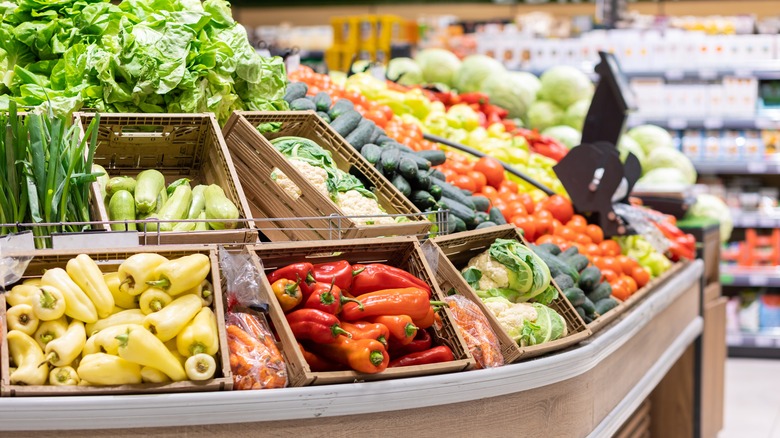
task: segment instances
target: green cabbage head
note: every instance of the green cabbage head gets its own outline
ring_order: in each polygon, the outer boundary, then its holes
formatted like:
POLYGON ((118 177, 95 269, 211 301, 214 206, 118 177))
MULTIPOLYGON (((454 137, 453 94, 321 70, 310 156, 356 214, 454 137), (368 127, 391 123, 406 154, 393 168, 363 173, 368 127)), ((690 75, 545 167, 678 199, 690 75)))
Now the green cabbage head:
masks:
POLYGON ((455 54, 447 50, 441 49, 433 48, 431 49, 425 49, 421 51, 415 56, 415 60, 418 64, 422 73, 424 82, 427 83, 440 83, 451 87, 456 73, 460 68, 461 62, 455 54))
POLYGON ((545 100, 550 101, 563 108, 566 108, 578 101, 591 98, 594 88, 592 83, 588 76, 580 70, 574 67, 568 66, 556 66, 544 72, 540 78, 541 86, 539 98, 545 100))
POLYGON ((412 86, 424 83, 423 74, 419 66, 413 59, 405 57, 393 58, 389 63, 386 74, 388 78, 402 85, 412 86))
POLYGON ((581 144, 581 133, 577 130, 570 126, 562 125, 558 125, 545 129, 541 134, 552 137, 564 144, 570 149, 581 144))
POLYGON ((452 86, 461 93, 482 91, 482 84, 492 75, 497 74, 502 74, 506 72, 504 66, 498 61, 490 57, 483 55, 470 55, 464 59, 454 78, 452 86))
POLYGON ((647 156, 651 151, 657 148, 674 148, 674 143, 672 138, 668 131, 660 127, 653 125, 640 125, 630 129, 627 133, 627 135, 633 138, 642 148, 647 156))
POLYGON ((659 148, 651 151, 643 164, 643 172, 646 173, 652 170, 662 168, 677 168, 685 177, 686 184, 694 184, 697 178, 697 174, 695 169, 689 158, 679 151, 672 148, 659 148))
POLYGON ((482 84, 481 91, 487 95, 491 103, 507 110, 509 118, 520 118, 525 117, 526 113, 530 106, 535 100, 539 85, 538 79, 530 73, 505 72, 490 75, 482 84))
POLYGON ((553 126, 559 125, 564 113, 560 108, 553 103, 548 101, 535 101, 530 107, 527 114, 528 124, 530 128, 539 130, 541 131, 553 126))
POLYGON ((733 220, 730 209, 721 199, 716 196, 709 194, 702 194, 697 197, 696 203, 687 211, 686 218, 711 218, 719 221, 720 225, 720 235, 721 241, 725 243, 730 239, 733 228, 733 220))

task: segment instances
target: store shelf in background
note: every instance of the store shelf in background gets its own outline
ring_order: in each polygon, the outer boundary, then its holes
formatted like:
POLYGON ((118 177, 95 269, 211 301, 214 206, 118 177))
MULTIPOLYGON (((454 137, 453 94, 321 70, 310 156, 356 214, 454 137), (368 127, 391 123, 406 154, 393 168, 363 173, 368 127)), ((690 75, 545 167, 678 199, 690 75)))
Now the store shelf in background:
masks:
POLYGON ((658 117, 645 116, 638 114, 631 115, 628 120, 627 125, 631 127, 637 126, 643 124, 652 124, 673 130, 696 129, 716 129, 747 130, 780 129, 780 118, 774 110, 772 113, 753 116, 716 116, 700 118, 701 117, 687 117, 683 116, 662 118, 658 117))
POLYGON ((759 267, 754 268, 742 267, 727 265, 721 265, 720 270, 720 281, 723 286, 744 287, 761 287, 780 288, 780 267, 763 268, 759 267))
POLYGON ((726 161, 714 161, 692 161, 697 172, 701 174, 722 174, 745 175, 751 174, 756 175, 775 175, 780 174, 780 162, 772 160, 766 161, 734 161, 730 162, 726 161))
POLYGON ((780 228, 780 216, 769 215, 758 212, 742 212, 732 211, 733 224, 735 228, 752 228, 769 229, 780 228))
MULTIPOLYGON (((662 78, 669 81, 710 81, 720 79, 726 77, 749 78, 755 78, 761 80, 780 80, 780 61, 771 60, 763 62, 759 61, 751 62, 750 66, 739 68, 719 66, 705 67, 693 69, 686 69, 672 68, 656 70, 623 70, 624 75, 629 79, 638 78, 662 78)), ((582 68, 581 70, 589 75, 595 75, 593 68, 582 68)), ((532 70, 531 72, 538 76, 542 74, 545 70, 532 70)))
POLYGON ((729 357, 777 358, 780 358, 780 332, 760 332, 756 333, 740 332, 728 332, 727 337, 728 353, 729 357))

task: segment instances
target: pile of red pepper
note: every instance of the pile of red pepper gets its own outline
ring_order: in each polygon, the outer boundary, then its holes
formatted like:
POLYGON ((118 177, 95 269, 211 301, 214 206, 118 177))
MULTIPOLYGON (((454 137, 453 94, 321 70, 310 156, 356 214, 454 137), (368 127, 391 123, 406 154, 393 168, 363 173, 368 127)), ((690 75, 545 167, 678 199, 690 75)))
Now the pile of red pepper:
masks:
POLYGON ((443 103, 447 109, 452 106, 459 104, 465 104, 470 106, 479 116, 481 126, 486 128, 492 124, 497 123, 503 123, 508 132, 516 128, 516 124, 510 120, 506 120, 508 115, 508 111, 496 105, 490 104, 489 98, 486 94, 479 92, 471 92, 459 94, 451 91, 444 92, 438 91, 431 91, 431 95, 434 99, 443 103))
POLYGON ((383 264, 351 264, 345 260, 319 264, 295 263, 273 271, 267 276, 273 291, 286 315, 287 321, 311 370, 317 372, 351 369, 363 373, 379 373, 390 367, 421 365, 455 360, 452 352, 448 346, 434 346, 428 329, 436 322, 438 308, 447 303, 431 300, 432 292, 428 284, 404 270, 383 264))
POLYGON ((669 215, 664 215, 665 220, 661 221, 654 221, 655 225, 669 241, 670 245, 667 250, 667 257, 674 262, 682 260, 693 260, 696 256, 696 240, 693 235, 684 233, 676 224, 676 217, 669 215))
POLYGON ((533 130, 522 128, 516 128, 512 130, 507 128, 508 131, 514 135, 524 137, 528 143, 531 151, 555 160, 558 161, 565 157, 569 150, 563 143, 552 137, 540 134, 537 130, 533 130))

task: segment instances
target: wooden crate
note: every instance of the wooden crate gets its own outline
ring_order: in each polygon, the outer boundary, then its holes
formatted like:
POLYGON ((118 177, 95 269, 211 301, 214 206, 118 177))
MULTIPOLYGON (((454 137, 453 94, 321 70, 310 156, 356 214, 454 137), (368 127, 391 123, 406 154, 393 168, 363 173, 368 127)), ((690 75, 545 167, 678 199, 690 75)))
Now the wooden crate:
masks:
MULTIPOLYGON (((250 211, 230 155, 213 113, 195 114, 115 114, 100 114, 98 134, 98 145, 93 162, 103 166, 111 177, 123 175, 135 176, 142 170, 157 169, 165 176, 167 184, 185 176, 192 180, 191 184, 217 184, 224 190, 225 194, 236 206, 242 219, 251 218, 250 211)), ((252 222, 239 222, 235 229, 179 232, 143 232, 143 224, 139 224, 140 244, 186 244, 243 243, 256 241, 257 233, 252 222)), ((85 131, 94 117, 94 113, 81 112, 75 115, 77 121, 85 131)), ((99 221, 109 220, 105 203, 97 202, 99 221)), ((99 184, 93 183, 93 197, 100 199, 99 184)))
POLYGON ((432 225, 419 210, 336 132, 313 112, 248 112, 238 111, 233 113, 223 130, 226 142, 233 156, 238 175, 246 191, 247 199, 254 216, 271 219, 256 223, 257 228, 272 241, 299 240, 321 240, 410 235, 425 235, 432 225), (331 153, 335 164, 344 171, 357 170, 372 184, 379 203, 389 214, 411 215, 410 222, 387 225, 362 225, 348 218, 335 219, 329 216, 344 216, 343 211, 319 191, 268 142, 280 136, 297 136, 311 139, 331 153), (300 198, 294 200, 270 177, 274 169, 279 169, 293 181, 301 190, 300 198), (281 123, 281 128, 278 132, 261 135, 256 128, 264 123, 281 123))
MULTIPOLYGON (((0 317, 2 336, 0 347, 0 395, 4 397, 23 396, 65 396, 105 394, 109 395, 159 393, 216 391, 231 390, 233 385, 224 320, 224 312, 219 265, 215 247, 195 246, 162 246, 155 248, 153 252, 172 259, 194 253, 202 253, 208 255, 211 261, 211 270, 210 279, 214 287, 214 297, 212 307, 217 319, 220 349, 216 357, 218 371, 214 378, 204 381, 186 381, 163 384, 149 384, 106 386, 53 386, 47 385, 37 386, 11 385, 9 378, 9 354, 7 338, 6 309, 4 297, 0 303, 0 317)), ((95 260, 103 272, 115 272, 123 261, 131 255, 150 251, 141 248, 129 250, 87 250, 78 252, 61 250, 44 250, 32 252, 33 258, 26 270, 23 279, 40 277, 46 269, 59 267, 64 269, 68 261, 79 254, 87 254, 95 260)))
MULTIPOLYGON (((410 236, 405 237, 338 241, 263 244, 250 246, 250 250, 256 254, 260 272, 269 272, 292 263, 307 261, 315 264, 337 260, 347 260, 351 263, 385 263, 408 271, 431 285, 434 299, 441 299, 442 295, 436 284, 432 281, 433 277, 417 240, 410 236)), ((442 322, 441 326, 433 325, 434 344, 449 346, 455 357, 455 361, 427 365, 390 368, 378 374, 365 374, 352 371, 312 372, 301 354, 294 336, 265 276, 263 276, 261 288, 262 298, 269 302, 269 316, 282 344, 286 360, 290 386, 318 385, 410 377, 461 371, 471 369, 476 364, 468 349, 461 333, 448 309, 439 312, 442 322)))
MULTIPOLYGON (((514 239, 528 245, 513 224, 434 238, 433 242, 440 251, 436 271, 436 279, 439 286, 444 292, 454 290, 477 304, 488 319, 499 340, 506 364, 538 356, 579 343, 591 335, 590 330, 560 290, 557 298, 549 305, 566 320, 568 332, 567 336, 557 340, 534 346, 521 347, 509 336, 492 313, 463 278, 460 272, 470 259, 487 250, 496 239, 514 239)), ((557 289, 557 284, 553 283, 557 289)))

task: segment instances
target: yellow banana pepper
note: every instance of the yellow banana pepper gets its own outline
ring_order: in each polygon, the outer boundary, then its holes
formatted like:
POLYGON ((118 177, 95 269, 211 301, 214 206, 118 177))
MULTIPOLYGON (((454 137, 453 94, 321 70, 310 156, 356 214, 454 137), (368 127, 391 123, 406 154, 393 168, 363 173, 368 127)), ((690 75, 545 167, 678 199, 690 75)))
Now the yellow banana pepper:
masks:
POLYGON ((25 304, 32 305, 34 295, 38 292, 38 288, 35 286, 27 284, 22 284, 13 287, 6 295, 6 301, 9 306, 15 306, 19 304, 25 304))
POLYGON ((86 334, 84 325, 81 321, 73 320, 69 325, 66 333, 62 336, 46 344, 45 351, 47 361, 56 367, 61 367, 69 364, 81 354, 86 342, 86 334))
POLYGON ((49 375, 49 384, 56 386, 70 386, 79 385, 80 379, 76 371, 73 367, 69 366, 59 367, 52 369, 49 375))
POLYGON ((176 339, 175 338, 163 343, 166 347, 181 364, 183 367, 186 362, 187 358, 179 353, 176 343, 176 339))
POLYGON ((68 328, 67 320, 64 316, 56 320, 41 322, 33 337, 43 351, 45 348, 46 344, 64 335, 68 328))
POLYGON ((202 308, 187 326, 186 325, 176 337, 178 351, 182 356, 189 357, 201 353, 205 353, 209 355, 214 355, 218 352, 219 346, 219 338, 217 328, 217 320, 212 310, 208 308, 202 308))
POLYGON ((143 382, 148 383, 165 383, 171 381, 169 377, 163 372, 152 367, 145 366, 141 368, 141 375, 143 382))
POLYGON ((42 285, 41 279, 39 278, 31 278, 23 281, 22 284, 27 285, 35 286, 38 287, 38 286, 42 285))
POLYGON ((163 342, 146 329, 141 328, 131 329, 116 337, 120 342, 118 353, 121 358, 138 364, 155 368, 163 372, 174 381, 182 381, 188 378, 181 364, 165 346, 163 342))
POLYGON ((44 385, 48 378, 49 368, 44 356, 43 352, 36 342, 29 335, 17 330, 10 330, 7 335, 10 356, 17 368, 10 375, 10 383, 13 385, 19 384, 32 385, 44 385))
POLYGON ((173 298, 168 294, 161 290, 155 287, 151 287, 145 291, 140 295, 139 304, 141 312, 146 315, 160 311, 172 302, 173 298))
POLYGON ((123 324, 135 324, 142 325, 145 317, 145 314, 139 309, 127 309, 111 315, 107 318, 103 319, 91 324, 86 324, 85 328, 88 336, 91 336, 98 332, 110 327, 123 324))
POLYGON ((22 332, 31 337, 36 331, 39 324, 39 320, 36 316, 31 305, 27 304, 18 304, 7 310, 6 315, 7 327, 11 330, 17 330, 22 332))
POLYGON ((198 253, 189 255, 165 262, 157 267, 154 273, 154 281, 147 281, 147 285, 158 287, 169 294, 173 296, 181 294, 199 285, 202 281, 206 279, 210 271, 210 261, 209 257, 203 254, 198 253))
POLYGON ((81 321, 85 323, 92 323, 98 320, 97 311, 94 304, 85 293, 70 277, 64 269, 60 268, 54 268, 46 271, 42 277, 42 284, 46 286, 51 286, 57 288, 62 294, 65 300, 66 305, 65 314, 70 317, 81 321))
POLYGON ((190 294, 180 296, 175 300, 158 312, 147 315, 143 324, 151 333, 164 342, 174 338, 195 316, 202 309, 200 297, 190 294))
POLYGON ((216 360, 211 356, 204 353, 199 353, 188 358, 185 364, 185 369, 188 379, 198 381, 212 379, 216 371, 216 360))
POLYGON ((114 299, 104 279, 103 274, 95 261, 85 254, 81 254, 67 262, 66 269, 67 273, 86 294, 94 304, 99 318, 105 318, 111 314, 114 306, 114 299))
POLYGON ((154 280, 154 276, 156 268, 169 260, 164 257, 153 253, 140 253, 133 255, 125 260, 120 266, 118 271, 120 283, 120 290, 130 295, 135 296, 139 295, 148 288, 147 281, 154 280))
POLYGON ((183 293, 186 294, 193 294, 198 296, 201 298, 202 306, 207 307, 211 306, 214 298, 214 289, 212 283, 208 280, 203 280, 199 285, 194 288, 183 293))
POLYGON ((102 353, 86 354, 80 361, 77 372, 81 379, 91 385, 112 385, 135 384, 142 383, 141 368, 138 364, 113 355, 102 353))
POLYGON ((119 346, 119 342, 116 337, 128 331, 128 329, 143 328, 143 326, 139 324, 121 324, 106 328, 89 337, 86 342, 83 349, 82 355, 87 355, 97 353, 106 353, 114 355, 117 355, 119 346))
POLYGON ((55 320, 63 316, 65 312, 66 305, 64 297, 61 291, 54 287, 41 285, 33 298, 32 305, 34 313, 40 320, 45 321, 55 320))
POLYGON ((122 308, 127 309, 137 308, 137 297, 130 294, 124 291, 120 290, 120 277, 118 272, 112 272, 114 273, 104 274, 104 279, 108 287, 110 292, 114 298, 115 305, 122 308))

